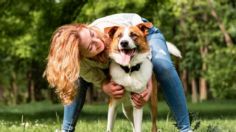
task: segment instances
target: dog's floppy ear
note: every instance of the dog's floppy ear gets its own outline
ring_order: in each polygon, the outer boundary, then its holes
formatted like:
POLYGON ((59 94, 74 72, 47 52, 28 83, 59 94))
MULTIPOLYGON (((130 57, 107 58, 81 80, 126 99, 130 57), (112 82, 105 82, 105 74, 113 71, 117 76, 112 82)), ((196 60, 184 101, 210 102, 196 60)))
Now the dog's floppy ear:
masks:
POLYGON ((148 33, 148 29, 149 29, 154 26, 153 25, 151 22, 143 22, 145 23, 141 23, 135 26, 137 26, 146 36, 148 33))
POLYGON ((114 38, 113 37, 118 28, 118 26, 114 26, 110 27, 106 27, 104 30, 104 33, 109 35, 110 38, 114 38))

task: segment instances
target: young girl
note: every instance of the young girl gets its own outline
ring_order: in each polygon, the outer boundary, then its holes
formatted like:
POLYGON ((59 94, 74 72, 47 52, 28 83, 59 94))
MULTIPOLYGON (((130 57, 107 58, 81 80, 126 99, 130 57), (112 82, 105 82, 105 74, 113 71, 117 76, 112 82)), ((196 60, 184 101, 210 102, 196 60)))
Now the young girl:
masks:
MULTIPOLYGON (((66 25, 58 28, 55 32, 52 38, 52 41, 48 58, 48 64, 45 73, 47 79, 52 86, 55 87, 58 94, 62 101, 65 105, 64 109, 63 130, 68 131, 74 131, 77 120, 84 103, 88 82, 92 83, 96 87, 102 87, 103 91, 114 98, 121 98, 124 93, 123 87, 114 83, 109 80, 103 70, 107 69, 109 64, 106 50, 110 41, 106 34, 103 33, 104 28, 114 26, 123 26, 136 25, 145 21, 139 15, 130 13, 122 13, 120 14, 116 14, 95 20, 92 24, 88 25, 76 24, 66 25), (75 88, 79 85, 78 89, 75 88), (78 77, 79 81, 77 82, 78 77)), ((178 129, 182 132, 186 132, 191 131, 188 112, 183 87, 169 55, 164 37, 157 28, 153 27, 149 31, 147 38, 152 50, 152 60, 154 72, 157 76, 165 96, 167 102, 177 122, 178 129)), ((133 94, 132 98, 137 108, 138 107, 142 107, 149 98, 152 88, 148 86, 144 92, 140 94, 133 94)))

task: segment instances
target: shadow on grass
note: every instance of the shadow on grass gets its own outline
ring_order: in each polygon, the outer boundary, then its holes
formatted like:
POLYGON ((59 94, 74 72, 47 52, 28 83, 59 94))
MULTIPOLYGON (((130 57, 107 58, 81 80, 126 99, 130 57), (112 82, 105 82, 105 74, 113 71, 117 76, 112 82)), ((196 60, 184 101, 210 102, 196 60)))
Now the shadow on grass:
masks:
MULTIPOLYGON (((63 107, 60 105, 53 105, 47 102, 47 103, 32 104, 32 105, 28 104, 22 107, 10 107, 0 110, 0 120, 2 120, 12 122, 19 122, 19 124, 22 120, 25 121, 34 121, 38 120, 39 121, 49 120, 56 121, 58 120, 62 121, 63 113, 63 107)), ((231 105, 236 104, 236 100, 235 103, 221 105, 220 103, 214 104, 210 103, 210 107, 208 103, 204 104, 205 103, 197 105, 199 104, 193 105, 195 106, 190 105, 190 112, 196 113, 198 114, 198 118, 203 119, 235 119, 236 117, 236 106, 231 105)), ((106 120, 107 118, 107 106, 104 104, 95 104, 93 105, 86 105, 81 113, 79 118, 82 120, 90 121, 99 120, 106 120)), ((166 107, 161 104, 160 103, 159 109, 160 107, 158 114, 158 120, 166 120, 167 117, 172 117, 169 112, 168 107, 166 107)), ((149 108, 145 108, 144 113, 144 120, 150 120, 149 108)), ((125 118, 122 112, 120 107, 118 113, 117 118, 125 118)))

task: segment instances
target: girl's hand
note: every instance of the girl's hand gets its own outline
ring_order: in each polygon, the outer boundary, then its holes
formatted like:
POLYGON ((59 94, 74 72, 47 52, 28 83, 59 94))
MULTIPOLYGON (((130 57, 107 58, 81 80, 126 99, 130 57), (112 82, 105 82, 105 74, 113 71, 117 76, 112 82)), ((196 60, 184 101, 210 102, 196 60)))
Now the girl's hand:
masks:
POLYGON ((119 85, 112 81, 106 81, 105 83, 104 81, 102 88, 105 93, 111 97, 117 99, 119 99, 123 97, 125 91, 123 87, 124 86, 119 85))
POLYGON ((134 103, 136 108, 140 108, 144 106, 149 99, 152 91, 152 79, 149 79, 147 86, 147 87, 143 92, 138 94, 139 93, 131 93, 132 95, 131 94, 131 99, 132 99, 134 103))

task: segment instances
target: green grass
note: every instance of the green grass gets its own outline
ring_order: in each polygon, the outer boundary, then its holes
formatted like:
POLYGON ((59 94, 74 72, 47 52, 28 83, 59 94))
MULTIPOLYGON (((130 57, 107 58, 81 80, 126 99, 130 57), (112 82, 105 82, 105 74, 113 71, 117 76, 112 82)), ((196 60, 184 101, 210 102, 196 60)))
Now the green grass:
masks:
MULTIPOLYGON (((63 111, 63 107, 59 104, 56 105, 49 102, 39 102, 35 103, 27 104, 16 106, 0 106, 0 132, 54 132, 55 130, 60 128, 62 119, 63 111)), ((196 131, 199 132, 236 132, 236 100, 230 101, 211 101, 195 104, 188 104, 191 113, 193 113, 193 121, 192 126, 195 128, 196 124, 200 124, 196 131)), ((90 104, 85 106, 76 127, 76 132, 105 132, 106 127, 107 104, 90 104)), ((177 132, 175 125, 174 127, 175 122, 173 120, 168 108, 164 102, 160 102, 158 114, 159 114, 158 121, 158 126, 161 131, 166 132, 177 132)), ((114 132, 130 132, 131 128, 129 122, 125 118, 122 113, 120 107, 115 126, 114 132)), ((151 127, 151 123, 150 118, 149 111, 146 106, 144 111, 143 128, 143 132, 149 132, 151 127)))

